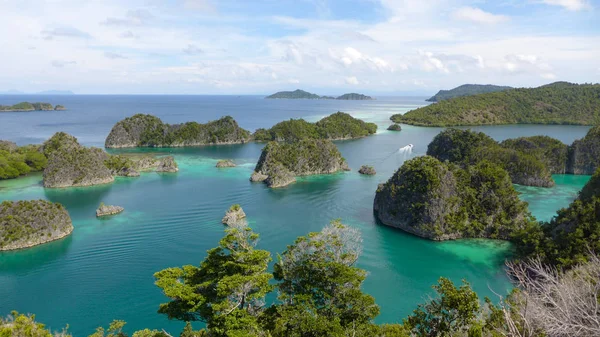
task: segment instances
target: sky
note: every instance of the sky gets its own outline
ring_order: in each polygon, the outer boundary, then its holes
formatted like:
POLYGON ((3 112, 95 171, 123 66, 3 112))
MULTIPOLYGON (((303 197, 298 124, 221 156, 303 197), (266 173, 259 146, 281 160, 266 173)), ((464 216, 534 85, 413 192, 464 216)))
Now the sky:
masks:
POLYGON ((412 94, 430 94, 466 83, 492 84, 529 87, 560 81, 596 83, 600 77, 600 0, 267 0, 0 0, 0 91, 13 90, 32 92, 47 90, 70 90, 79 94, 269 94, 276 91, 302 89, 323 94, 341 94, 347 92, 387 95, 412 94))

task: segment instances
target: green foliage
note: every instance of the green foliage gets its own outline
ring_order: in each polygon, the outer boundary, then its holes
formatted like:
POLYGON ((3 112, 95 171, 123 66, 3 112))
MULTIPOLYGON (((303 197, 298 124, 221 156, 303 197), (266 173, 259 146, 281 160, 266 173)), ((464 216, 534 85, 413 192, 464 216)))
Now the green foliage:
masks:
POLYGON ((5 318, 0 317, 0 337, 71 337, 71 335, 67 333, 65 328, 61 331, 53 334, 50 330, 46 329, 44 324, 39 323, 35 321, 35 315, 26 315, 13 311, 9 317, 5 318))
POLYGON ((488 85, 466 84, 450 90, 440 90, 437 94, 430 98, 425 101, 436 102, 456 97, 468 96, 480 94, 485 93, 495 92, 507 90, 513 88, 506 86, 488 85))
POLYGON ((473 156, 476 150, 481 147, 491 147, 497 145, 493 139, 482 132, 477 132, 469 130, 454 129, 450 128, 443 131, 436 135, 428 146, 427 155, 433 156, 441 161, 448 161, 456 163, 472 161, 473 156))
POLYGON ((377 125, 373 123, 367 123, 361 120, 355 118, 346 113, 341 112, 337 112, 314 123, 310 123, 302 119, 292 119, 278 123, 268 130, 262 129, 255 130, 254 139, 258 141, 283 141, 292 142, 305 139, 330 139, 332 140, 364 137, 375 133, 377 129, 377 125))
POLYGON ((0 111, 24 111, 45 110, 52 110, 54 109, 52 105, 48 103, 37 102, 35 103, 26 102, 22 102, 11 106, 6 106, 0 105, 0 111))
POLYGON ((474 337, 476 334, 477 329, 474 325, 480 310, 479 300, 477 295, 466 281, 458 288, 451 281, 443 277, 439 279, 438 284, 433 286, 438 296, 427 303, 419 305, 412 315, 405 319, 404 324, 414 334, 419 337, 441 337, 467 334, 474 337))
POLYGON ((519 200, 518 196, 506 171, 492 163, 485 161, 462 168, 450 163, 443 163, 429 155, 407 161, 387 182, 378 188, 375 200, 375 206, 378 216, 384 223, 389 222, 414 234, 433 239, 454 239, 464 237, 481 237, 499 239, 509 239, 514 232, 531 225, 531 217, 527 209, 527 204, 519 200))
POLYGON ((512 139, 507 139, 500 144, 503 148, 515 150, 528 155, 535 157, 539 162, 543 163, 552 174, 563 174, 567 171, 568 155, 568 146, 556 139, 546 136, 534 136, 530 137, 523 137, 512 139))
POLYGON ((276 307, 277 314, 273 321, 273 336, 338 336, 351 335, 350 331, 358 331, 370 326, 373 320, 380 312, 372 296, 362 293, 360 288, 366 277, 366 272, 354 266, 360 254, 362 240, 358 232, 336 220, 320 232, 301 237, 280 256, 274 268, 274 277, 278 280, 279 300, 283 303, 276 307))
POLYGON ((338 100, 372 100, 373 98, 369 96, 363 94, 355 93, 347 93, 335 98, 338 100))
POLYGON ((242 207, 238 204, 234 204, 230 206, 229 211, 239 211, 241 208, 242 207))
MULTIPOLYGON (((118 320, 114 320, 109 326, 106 330, 102 327, 98 327, 95 332, 87 337, 128 337, 128 335, 122 331, 124 326, 127 325, 125 321, 118 320)), ((140 330, 133 333, 132 337, 170 337, 162 331, 146 329, 140 330)))
POLYGON ((322 97, 316 94, 310 93, 303 90, 297 89, 293 91, 281 91, 266 97, 266 99, 321 99, 322 97))
POLYGON ((119 155, 109 155, 107 159, 104 162, 105 166, 113 172, 119 172, 123 170, 131 170, 135 169, 135 165, 133 161, 129 158, 125 156, 119 155))
POLYGON ((259 331, 257 317, 261 311, 265 295, 274 288, 268 283, 273 277, 267 270, 271 257, 268 251, 254 249, 259 237, 249 227, 237 226, 226 229, 226 234, 217 247, 208 251, 208 255, 198 268, 190 265, 179 268, 171 268, 155 273, 156 283, 172 301, 160 305, 159 312, 165 314, 170 318, 188 321, 200 320, 205 322, 212 336, 254 336, 259 331))
POLYGON ((560 124, 593 125, 600 122, 600 84, 583 84, 579 85, 563 82, 558 82, 552 84, 530 89, 516 89, 470 96, 458 97, 446 100, 407 112, 403 115, 399 114, 390 117, 394 122, 425 126, 491 125, 504 124, 560 124))
POLYGON ((584 187, 576 200, 571 203, 568 208, 564 208, 558 211, 556 216, 549 222, 533 228, 529 228, 515 234, 515 241, 518 253, 521 258, 530 257, 540 257, 547 264, 561 268, 570 268, 576 265, 587 261, 590 251, 596 252, 600 251, 600 170, 598 170, 584 187))
POLYGON ((14 148, 4 147, 0 148, 0 180, 15 178, 27 174, 32 171, 41 171, 47 166, 47 160, 43 153, 39 152, 39 146, 31 145, 14 148))
POLYGON ((22 200, 20 201, 3 201, 0 205, 0 251, 4 248, 14 249, 20 247, 21 245, 26 246, 41 239, 50 239, 54 234, 69 232, 73 229, 68 213, 61 204, 49 202, 44 200, 22 200))
POLYGON ((450 128, 439 133, 428 146, 427 154, 435 157, 442 161, 449 161, 464 166, 471 165, 483 160, 491 162, 507 170, 513 183, 529 186, 536 186, 549 187, 554 185, 550 172, 546 165, 545 154, 540 154, 542 148, 548 148, 548 151, 552 151, 547 144, 556 144, 557 140, 532 137, 531 143, 537 145, 540 149, 537 154, 527 150, 525 146, 512 146, 518 144, 529 141, 524 139, 506 140, 502 146, 488 136, 481 132, 476 132, 469 130, 461 130, 450 128))

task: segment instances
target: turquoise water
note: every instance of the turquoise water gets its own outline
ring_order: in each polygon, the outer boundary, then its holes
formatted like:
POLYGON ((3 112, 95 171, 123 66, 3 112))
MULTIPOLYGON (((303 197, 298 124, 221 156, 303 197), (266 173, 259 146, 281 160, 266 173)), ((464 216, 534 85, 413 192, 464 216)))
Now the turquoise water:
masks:
MULTIPOLYGON (((42 188, 39 174, 0 183, 0 200, 33 199, 41 198, 64 204, 71 215, 75 228, 73 234, 66 239, 22 251, 0 253, 0 315, 13 310, 35 313, 38 319, 54 328, 69 324, 75 336, 87 336, 95 327, 117 319, 127 320, 129 330, 145 328, 164 328, 175 334, 183 326, 156 313, 158 304, 166 300, 153 284, 153 273, 167 267, 199 263, 208 249, 215 246, 224 232, 220 220, 229 204, 240 203, 248 215, 250 224, 261 236, 259 247, 275 253, 281 252, 298 236, 320 229, 332 219, 341 218, 344 222, 360 228, 364 239, 364 252, 358 264, 370 273, 363 289, 374 296, 382 311, 377 322, 398 322, 431 294, 431 287, 441 275, 458 282, 466 278, 480 295, 492 296, 492 290, 502 293, 510 288, 502 269, 503 261, 511 251, 507 243, 487 240, 467 240, 438 243, 420 239, 376 223, 371 209, 377 184, 387 180, 405 160, 425 153, 427 144, 440 129, 403 126, 403 131, 394 133, 383 130, 369 138, 337 143, 340 150, 354 171, 332 175, 307 177, 286 188, 271 190, 260 184, 251 184, 248 180, 263 145, 259 144, 145 151, 174 154, 181 170, 176 174, 143 173, 140 178, 118 178, 114 184, 93 187, 52 190, 42 188), (94 212, 100 202, 124 206, 123 214, 100 220, 96 218, 94 212), (363 164, 373 164, 379 173, 375 176, 361 176, 355 171, 363 164), (233 158, 240 166, 229 169, 215 169, 216 160, 233 158), (415 145, 413 154, 400 154, 397 149, 410 143, 415 145)), ((169 112, 170 98, 150 97, 80 98, 73 102, 55 101, 76 109, 58 120, 54 115, 0 115, 0 137, 24 143, 39 139, 64 128, 77 136, 87 145, 100 145, 111 126, 126 112, 150 112, 161 116, 167 122, 211 119, 213 105, 225 104, 230 114, 235 115, 241 125, 250 129, 274 124, 291 116, 315 120, 338 109, 387 127, 389 115, 410 109, 421 102, 411 99, 382 99, 372 102, 343 102, 343 107, 335 107, 336 102, 314 101, 280 101, 269 103, 252 97, 230 98, 234 103, 220 102, 225 98, 187 97, 191 109, 169 112), (107 111, 101 118, 97 117, 96 111, 107 111)), ((551 217, 558 208, 567 206, 589 177, 556 176, 557 186, 551 189, 518 188, 536 216, 542 220, 551 217)), ((500 126, 477 128, 499 140, 524 135, 548 134, 569 142, 584 135, 588 128, 565 126, 500 126)))

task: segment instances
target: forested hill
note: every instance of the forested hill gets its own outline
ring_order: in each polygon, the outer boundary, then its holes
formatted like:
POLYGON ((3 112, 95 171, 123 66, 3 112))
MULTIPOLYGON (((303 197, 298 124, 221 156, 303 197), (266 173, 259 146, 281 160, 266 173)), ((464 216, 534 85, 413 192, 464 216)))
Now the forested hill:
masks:
POLYGON ((426 100, 430 102, 437 102, 448 99, 456 97, 475 95, 484 93, 497 92, 512 89, 512 87, 506 86, 500 86, 488 84, 487 85, 471 84, 465 84, 460 86, 453 89, 447 90, 440 90, 437 94, 426 100))
POLYGON ((395 122, 423 126, 466 126, 512 124, 557 124, 594 125, 600 123, 600 84, 576 84, 564 82, 557 82, 536 88, 522 88, 470 96, 459 97, 446 100, 407 112, 403 115, 397 114, 390 118, 395 122))

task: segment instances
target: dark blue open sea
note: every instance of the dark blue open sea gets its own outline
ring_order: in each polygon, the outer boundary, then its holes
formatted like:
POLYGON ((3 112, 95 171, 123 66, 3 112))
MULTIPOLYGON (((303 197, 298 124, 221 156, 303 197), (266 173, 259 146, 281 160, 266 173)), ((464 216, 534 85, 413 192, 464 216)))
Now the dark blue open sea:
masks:
MULTIPOLYGON (((42 189, 40 174, 0 182, 0 200, 45 199, 62 203, 70 213, 75 227, 73 234, 65 239, 26 250, 0 253, 0 316, 14 310, 36 314, 38 320, 56 330, 68 324, 75 337, 88 336, 98 326, 119 318, 128 322, 127 329, 164 328, 176 336, 183 325, 157 314, 158 304, 167 300, 153 283, 153 273, 167 267, 198 263, 204 258, 206 250, 216 246, 224 231, 220 219, 231 204, 240 203, 248 215, 250 224, 262 236, 258 247, 271 251, 274 257, 298 236, 319 230, 331 220, 338 218, 362 231, 365 249, 358 265, 370 273, 363 289, 374 296, 382 311, 377 322, 398 322, 431 294, 431 287, 441 275, 458 282, 466 278, 480 295, 492 296, 492 290, 501 293, 511 288, 501 268, 511 249, 507 243, 484 240, 465 240, 449 242, 431 242, 376 224, 371 209, 377 184, 386 181, 406 159, 425 154, 428 142, 442 129, 404 126, 400 133, 385 131, 392 114, 405 112, 425 104, 424 97, 380 97, 372 101, 300 100, 266 100, 259 96, 0 96, 0 105, 13 104, 22 101, 40 101, 67 106, 67 111, 0 113, 0 138, 21 144, 40 143, 59 130, 75 135, 84 145, 103 146, 105 137, 116 122, 135 113, 154 114, 169 123, 192 121, 205 122, 226 115, 233 116, 241 126, 252 131, 291 118, 304 118, 312 122, 339 110, 379 125, 379 133, 367 138, 336 143, 353 170, 345 173, 304 178, 286 188, 271 190, 260 184, 251 184, 248 180, 264 144, 254 144, 158 150, 174 154, 181 170, 175 175, 143 174, 138 178, 118 178, 114 184, 86 188, 42 189), (125 213, 103 220, 96 219, 95 210, 101 202, 125 206, 125 213), (220 171, 214 167, 217 159, 235 159, 240 166, 220 171), (372 177, 359 175, 356 170, 363 164, 375 165, 378 175, 372 177), (414 144, 413 154, 397 151, 406 144, 414 144)), ((589 176, 556 176, 557 185, 551 189, 517 187, 538 219, 549 219, 557 209, 568 205, 589 176)), ((568 143, 585 135, 589 127, 569 126, 520 126, 477 127, 497 140, 515 137, 546 134, 568 143)))

